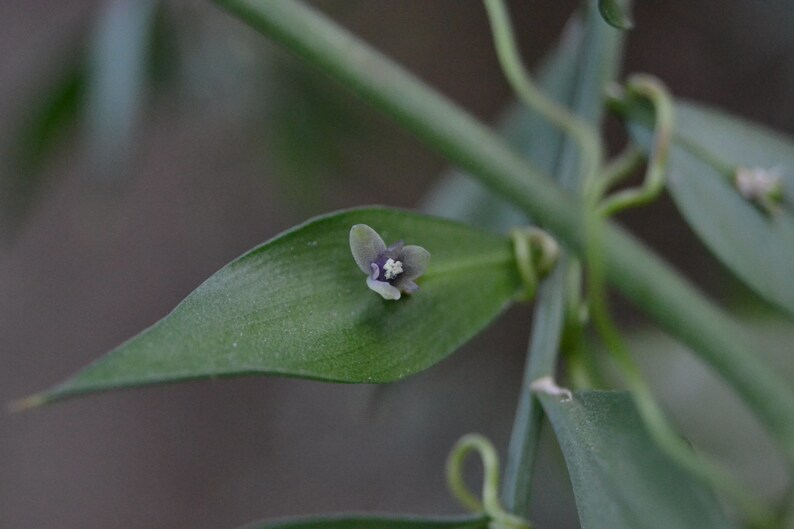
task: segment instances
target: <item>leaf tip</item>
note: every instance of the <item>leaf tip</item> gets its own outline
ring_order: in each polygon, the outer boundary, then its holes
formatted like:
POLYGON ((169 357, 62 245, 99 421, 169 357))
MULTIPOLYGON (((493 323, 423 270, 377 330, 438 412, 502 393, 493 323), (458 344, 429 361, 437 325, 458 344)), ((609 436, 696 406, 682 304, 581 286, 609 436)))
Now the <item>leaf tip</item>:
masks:
POLYGON ((43 393, 39 393, 24 398, 12 401, 7 404, 7 410, 11 413, 18 413, 27 411, 38 407, 48 402, 47 396, 43 393))
POLYGON ((632 16, 628 7, 615 0, 599 0, 598 5, 599 11, 603 19, 610 25, 618 29, 625 31, 633 29, 634 25, 634 21, 632 16))

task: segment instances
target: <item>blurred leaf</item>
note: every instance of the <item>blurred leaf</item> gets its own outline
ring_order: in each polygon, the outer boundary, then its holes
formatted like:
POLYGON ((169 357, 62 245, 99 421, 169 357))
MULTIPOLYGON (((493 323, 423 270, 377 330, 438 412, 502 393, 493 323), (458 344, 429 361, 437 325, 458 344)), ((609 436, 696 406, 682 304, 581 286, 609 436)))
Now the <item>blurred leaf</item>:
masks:
POLYGON ((736 527, 725 516, 713 495, 658 448, 646 430, 629 393, 625 392, 576 391, 572 400, 562 403, 559 397, 540 395, 540 399, 558 438, 565 457, 574 490, 582 529, 610 529, 621 528, 644 529, 703 529, 736 527))
POLYGON ((173 21, 160 2, 147 0, 133 5, 131 10, 119 10, 120 2, 108 2, 105 16, 100 20, 93 51, 93 64, 87 51, 86 35, 81 35, 77 46, 66 54, 66 66, 57 74, 51 85, 43 89, 41 96, 34 98, 15 136, 9 170, 5 172, 0 186, 4 223, 12 232, 20 224, 44 183, 43 167, 56 153, 60 145, 81 123, 87 110, 93 114, 89 121, 93 141, 106 147, 112 142, 122 148, 127 143, 140 107, 139 96, 145 82, 164 84, 171 79, 178 59, 175 46, 173 21), (136 48, 121 54, 119 48, 123 46, 136 48), (119 32, 120 26, 126 24, 134 28, 119 32), (125 34, 126 44, 118 42, 125 34), (129 66, 133 71, 121 71, 129 66), (122 89, 121 83, 131 83, 122 89), (116 91, 102 92, 114 87, 116 91))
POLYGON ((602 17, 607 23, 616 28, 623 30, 633 29, 634 23, 629 9, 616 0, 598 0, 598 7, 602 17))
POLYGON ((9 171, 5 173, 1 185, 3 192, 2 210, 6 226, 19 224, 43 184, 42 168, 77 124, 83 105, 86 85, 85 70, 80 61, 73 60, 56 77, 52 85, 43 91, 42 96, 35 100, 20 126, 14 141, 9 171))
MULTIPOLYGON (((679 210, 702 240, 727 267, 765 299, 794 315, 794 206, 794 141, 760 126, 690 103, 677 103, 676 108, 676 133, 669 164, 668 188, 679 210), (769 168, 779 167, 783 172, 784 201, 780 210, 770 214, 742 197, 733 183, 733 173, 738 166, 769 168)), ((618 107, 618 111, 634 119, 633 135, 646 146, 650 143, 649 120, 646 110, 638 105, 618 107)))
POLYGON ((125 161, 142 104, 148 70, 151 64, 150 50, 157 14, 157 0, 109 0, 100 16, 90 48, 87 109, 88 141, 95 154, 98 167, 103 170, 103 175, 111 174, 108 170, 120 161, 125 161))
POLYGON ((484 517, 430 518, 425 519, 382 515, 335 515, 327 517, 287 519, 258 522, 246 526, 240 529, 486 529, 488 525, 488 519, 484 517))
POLYGON ((216 376, 271 374, 344 382, 377 383, 393 381, 421 371, 437 363, 478 332, 507 307, 520 288, 510 241, 457 223, 398 210, 374 208, 347 211, 316 218, 273 239, 241 256, 212 276, 163 319, 61 385, 19 403, 22 408, 72 395, 116 388, 216 376), (388 244, 401 240, 427 248, 433 256, 426 274, 419 279, 421 291, 397 301, 386 301, 366 287, 366 277, 355 264, 347 242, 351 226, 366 223, 380 233, 388 244))
POLYGON ((178 81, 178 74, 181 68, 181 54, 180 43, 177 36, 181 30, 179 26, 180 20, 178 11, 173 14, 166 3, 158 1, 155 6, 155 10, 149 23, 147 53, 144 64, 146 80, 154 88, 165 87, 178 81))
MULTIPOLYGON (((788 476, 785 457, 751 411, 731 387, 721 380, 715 372, 698 360, 691 350, 657 328, 648 327, 634 330, 626 335, 629 348, 636 353, 637 360, 659 400, 680 431, 696 446, 714 456, 727 465, 762 498, 771 501, 784 497, 787 488, 788 476)), ((794 324, 788 319, 770 317, 769 312, 759 316, 757 306, 748 312, 746 307, 739 316, 748 324, 759 360, 772 366, 784 378, 794 381, 794 357, 791 353, 791 345, 794 341, 794 324)), ((605 360, 608 354, 600 344, 589 343, 588 355, 600 355, 605 360)), ((609 384, 621 384, 621 374, 616 370, 607 372, 609 384)))

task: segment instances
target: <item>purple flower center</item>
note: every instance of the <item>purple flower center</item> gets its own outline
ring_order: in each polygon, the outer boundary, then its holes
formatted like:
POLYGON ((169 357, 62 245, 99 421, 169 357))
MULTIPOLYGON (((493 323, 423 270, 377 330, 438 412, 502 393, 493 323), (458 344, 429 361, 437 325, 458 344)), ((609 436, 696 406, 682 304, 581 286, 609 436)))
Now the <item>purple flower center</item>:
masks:
POLYGON ((403 242, 399 241, 382 252, 372 264, 373 270, 373 279, 391 284, 395 282, 403 272, 403 264, 399 254, 403 247, 403 242), (375 277, 375 267, 377 267, 377 277, 375 277))

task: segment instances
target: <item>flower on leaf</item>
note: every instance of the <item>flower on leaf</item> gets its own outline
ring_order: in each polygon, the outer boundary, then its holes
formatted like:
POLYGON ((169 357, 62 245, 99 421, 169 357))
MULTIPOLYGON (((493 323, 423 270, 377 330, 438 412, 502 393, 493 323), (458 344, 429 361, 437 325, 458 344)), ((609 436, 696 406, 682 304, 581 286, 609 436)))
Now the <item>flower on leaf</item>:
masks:
POLYGON ((355 262, 367 276, 367 286, 387 300, 399 300, 403 292, 409 294, 417 291, 420 287, 413 281, 423 274, 430 260, 430 253, 421 246, 413 245, 406 245, 401 241, 387 247, 383 240, 374 229, 364 224, 357 224, 352 227, 350 233, 350 246, 355 262))
POLYGON ((778 167, 767 169, 756 167, 752 168, 738 167, 734 176, 735 185, 742 197, 758 205, 769 213, 775 213, 783 197, 782 178, 782 169, 778 167))

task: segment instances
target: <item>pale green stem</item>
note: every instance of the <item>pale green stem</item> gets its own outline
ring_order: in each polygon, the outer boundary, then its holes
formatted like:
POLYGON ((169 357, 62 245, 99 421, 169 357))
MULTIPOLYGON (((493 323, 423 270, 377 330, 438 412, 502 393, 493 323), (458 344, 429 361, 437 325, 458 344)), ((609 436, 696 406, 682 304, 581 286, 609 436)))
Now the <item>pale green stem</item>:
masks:
MULTIPOLYGON (((654 107, 655 115, 654 139, 643 184, 639 187, 622 190, 604 199, 598 206, 605 216, 609 216, 621 210, 646 204, 657 198, 661 193, 664 187, 665 174, 674 124, 674 110, 671 97, 662 83, 657 79, 648 75, 634 75, 627 81, 627 90, 630 95, 645 97, 651 101, 654 107)), ((593 185, 599 188, 596 192, 600 195, 607 189, 615 177, 611 174, 600 178, 601 182, 593 185)))
POLYGON ((513 244, 514 253, 519 273, 524 286, 524 291, 520 297, 524 300, 530 300, 535 296, 538 280, 538 276, 532 255, 532 251, 529 239, 521 228, 517 228, 512 230, 510 234, 513 244))
MULTIPOLYGON (((545 175, 512 150, 489 129, 397 65, 313 10, 298 2, 259 0, 225 0, 220 3, 257 29, 316 65, 392 117, 436 150, 536 219, 572 250, 584 253, 587 235, 580 200, 562 191, 545 175)), ((604 223, 603 244, 606 272, 610 280, 664 329, 687 344, 734 387, 767 428, 776 436, 787 457, 794 462, 794 392, 787 381, 761 362, 752 351, 751 342, 742 325, 722 311, 638 240, 614 224, 604 223)))
POLYGON ((602 226, 609 215, 621 209, 646 202, 656 197, 661 191, 673 123, 673 113, 671 101, 661 84, 653 79, 645 77, 634 77, 629 84, 631 90, 636 91, 651 100, 657 113, 654 148, 651 153, 645 180, 641 188, 622 191, 601 202, 601 193, 606 187, 603 182, 614 179, 612 174, 603 176, 593 183, 588 193, 588 206, 591 221, 587 223, 589 234, 587 245, 590 314, 609 351, 620 367, 628 382, 641 417, 649 432, 663 450, 683 467, 700 479, 721 490, 725 491, 750 520, 759 527, 769 527, 773 520, 773 512, 716 462, 704 455, 696 455, 676 433, 663 414, 624 343, 611 317, 607 306, 605 277, 601 233, 602 226))
POLYGON ((495 449, 488 439, 478 434, 467 434, 454 445, 447 459, 446 471, 448 486, 454 495, 464 507, 476 513, 485 513, 491 520, 488 528, 495 529, 533 529, 530 523, 507 512, 502 505, 499 499, 499 486, 500 478, 498 457, 495 449), (475 449, 482 457, 483 473, 482 502, 476 498, 468 489, 463 478, 463 468, 466 456, 475 449))
POLYGON ((694 475, 728 494, 752 522, 760 526, 769 526, 773 519, 772 511, 714 461, 703 455, 696 456, 670 425, 656 402, 650 389, 633 360, 610 316, 605 293, 606 289, 601 248, 601 226, 608 216, 625 208, 643 204, 657 197, 663 188, 664 174, 674 123, 673 108, 670 96, 659 81, 649 76, 632 76, 627 85, 631 95, 647 97, 653 103, 655 112, 655 138, 644 182, 640 188, 624 190, 601 201, 602 193, 629 168, 635 156, 631 150, 621 159, 610 165, 604 175, 594 182, 588 193, 591 220, 588 224, 590 232, 588 239, 588 268, 590 311, 595 325, 626 378, 632 391, 640 415, 653 438, 666 453, 694 475))
MULTIPOLYGON (((563 253, 557 266, 550 277, 540 286, 532 321, 532 331, 508 451, 502 495, 505 506, 515 514, 525 518, 529 516, 534 475, 533 471, 543 415, 543 410, 532 389, 533 382, 540 378, 553 375, 561 348, 569 346, 576 347, 576 342, 565 345, 565 341, 581 341, 581 271, 576 258, 569 258, 563 253), (569 312, 575 317, 566 323, 566 301, 576 299, 576 308, 569 312), (561 335, 565 337, 561 345, 561 335)), ((582 24, 572 23, 562 38, 567 41, 561 47, 561 54, 574 54, 575 73, 563 90, 555 93, 562 107, 569 110, 574 118, 595 127, 600 123, 603 112, 602 89, 615 78, 623 34, 606 27, 592 4, 581 9, 584 20, 582 24)), ((578 193, 583 184, 587 162, 577 141, 558 124, 551 122, 551 126, 563 130, 563 135, 554 135, 555 140, 548 146, 550 150, 546 168, 562 187, 578 193)), ((550 120, 530 108, 531 112, 546 121, 550 120)), ((542 97, 547 87, 538 85, 542 97)), ((531 80, 525 71, 523 78, 531 80)), ((558 56, 557 61, 569 60, 558 56)), ((522 68, 515 52, 516 62, 522 68)))
POLYGON ((502 0, 484 0, 493 34, 496 51, 503 71, 511 87, 523 103, 576 140, 581 152, 580 169, 586 183, 594 178, 601 163, 602 151, 600 137, 589 125, 570 113, 567 109, 550 98, 534 83, 529 73, 523 64, 516 43, 508 10, 502 0))
POLYGON ((516 228, 511 231, 515 257, 519 273, 525 286, 522 299, 531 300, 535 295, 539 280, 547 276, 556 264, 560 254, 559 246, 555 240, 542 230, 529 226, 521 228, 516 228))
POLYGON ((560 262, 551 275, 539 288, 533 315, 532 332, 511 436, 505 473, 503 496, 506 506, 517 515, 528 517, 533 477, 533 466, 538 445, 543 412, 531 389, 532 384, 536 379, 554 374, 564 321, 564 293, 569 260, 564 254, 560 262))
POLYGON ((598 180, 600 187, 599 193, 602 197, 607 191, 627 178, 644 162, 646 158, 643 149, 632 143, 627 146, 622 152, 608 163, 602 170, 603 175, 598 180))
POLYGON ((698 478, 718 489, 724 491, 757 527, 773 527, 774 516, 772 510, 755 496, 748 488, 739 482, 718 463, 704 454, 696 454, 676 432, 668 422, 622 340, 610 317, 606 304, 605 289, 602 266, 597 263, 597 257, 591 255, 588 264, 588 280, 590 284, 590 308, 593 321, 603 338, 608 349, 619 366, 627 381, 631 390, 640 415, 649 432, 662 449, 674 460, 698 478))

